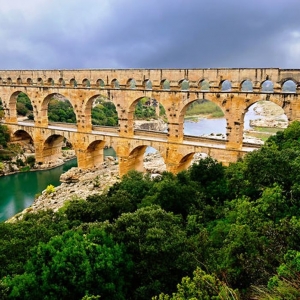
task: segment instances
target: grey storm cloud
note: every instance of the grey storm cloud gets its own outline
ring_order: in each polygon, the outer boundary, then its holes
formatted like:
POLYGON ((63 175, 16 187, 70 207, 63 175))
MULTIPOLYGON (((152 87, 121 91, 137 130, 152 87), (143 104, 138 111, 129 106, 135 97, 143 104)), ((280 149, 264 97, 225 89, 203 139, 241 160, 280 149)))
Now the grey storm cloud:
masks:
POLYGON ((149 1, 129 0, 51 0, 15 0, 11 5, 5 0, 0 0, 0 59, 1 69, 65 69, 88 68, 206 68, 229 67, 263 67, 300 68, 300 0, 295 0, 171 0, 153 0, 149 1))

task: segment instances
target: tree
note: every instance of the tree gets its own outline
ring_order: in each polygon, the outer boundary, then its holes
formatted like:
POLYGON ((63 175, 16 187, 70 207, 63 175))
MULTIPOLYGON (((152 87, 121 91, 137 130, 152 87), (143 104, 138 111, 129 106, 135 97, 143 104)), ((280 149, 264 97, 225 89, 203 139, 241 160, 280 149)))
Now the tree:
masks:
POLYGON ((213 274, 212 275, 208 274, 198 267, 193 274, 193 278, 188 277, 184 277, 181 282, 182 283, 177 285, 177 292, 172 294, 171 296, 165 294, 161 294, 158 296, 152 298, 152 300, 183 300, 187 299, 196 300, 205 300, 209 299, 222 300, 236 300, 240 298, 238 292, 228 287, 225 283, 220 280, 213 274))
POLYGON ((260 299, 283 299, 296 300, 300 298, 300 252, 292 250, 289 250, 284 257, 284 262, 279 266, 277 270, 277 274, 270 279, 268 283, 267 288, 258 286, 253 287, 253 294, 260 299))
POLYGON ((9 298, 16 299, 80 299, 86 295, 99 295, 105 299, 126 300, 126 285, 127 277, 130 273, 131 263, 130 258, 126 255, 124 246, 114 243, 111 237, 104 233, 104 231, 95 228, 85 234, 81 231, 66 231, 60 236, 55 236, 47 243, 40 243, 32 252, 32 256, 26 265, 24 274, 6 278, 4 282, 10 289, 9 298))
POLYGON ((7 143, 10 141, 10 137, 9 130, 7 126, 3 125, 0 124, 0 145, 4 147, 7 147, 7 143))
POLYGON ((191 181, 187 172, 181 172, 176 176, 171 173, 164 173, 161 179, 156 182, 154 182, 152 188, 142 201, 142 205, 146 205, 155 204, 159 205, 165 210, 169 212, 173 212, 175 214, 181 214, 185 219, 190 211, 195 208, 202 209, 201 196, 198 192, 194 183, 191 181))
POLYGON ((31 102, 29 98, 25 93, 22 92, 18 94, 17 101, 17 113, 20 115, 25 116, 28 114, 33 112, 33 108, 31 102))
POLYGON ((127 213, 123 214, 116 220, 111 229, 114 236, 117 241, 126 244, 128 252, 132 257, 134 264, 133 277, 131 289, 133 295, 133 299, 149 299, 153 296, 163 291, 170 292, 184 275, 182 264, 187 263, 181 261, 181 256, 186 248, 186 240, 185 233, 181 224, 181 218, 165 211, 156 206, 152 206, 139 209, 132 213, 127 213))

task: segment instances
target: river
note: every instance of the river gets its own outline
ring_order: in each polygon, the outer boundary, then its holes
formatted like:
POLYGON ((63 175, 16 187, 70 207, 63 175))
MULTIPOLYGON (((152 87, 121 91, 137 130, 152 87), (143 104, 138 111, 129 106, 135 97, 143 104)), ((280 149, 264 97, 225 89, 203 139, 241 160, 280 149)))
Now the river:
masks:
POLYGON ((0 201, 0 222, 4 221, 17 213, 30 206, 33 202, 36 194, 41 193, 47 186, 51 184, 57 186, 60 184, 59 179, 61 174, 66 171, 73 167, 77 166, 77 159, 73 159, 68 161, 63 165, 52 169, 40 171, 36 171, 12 174, 13 175, 4 176, 0 178, 0 188, 1 192, 0 201))

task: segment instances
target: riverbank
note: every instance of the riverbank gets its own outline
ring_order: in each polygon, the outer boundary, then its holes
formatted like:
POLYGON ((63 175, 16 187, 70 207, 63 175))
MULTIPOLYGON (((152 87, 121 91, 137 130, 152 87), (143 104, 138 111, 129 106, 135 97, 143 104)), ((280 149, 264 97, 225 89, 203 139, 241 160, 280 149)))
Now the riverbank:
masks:
POLYGON ((49 170, 55 168, 64 164, 65 162, 70 160, 76 158, 75 151, 73 150, 62 150, 62 156, 58 157, 56 161, 52 161, 44 164, 39 164, 35 163, 32 167, 26 166, 24 166, 26 162, 26 158, 29 156, 33 156, 33 158, 35 154, 34 152, 29 154, 27 153, 14 157, 11 161, 5 162, 7 161, 2 161, 2 166, 0 174, 0 178, 2 176, 6 176, 15 174, 21 172, 32 172, 36 171, 49 170), (24 163, 19 163, 22 161, 24 163))
POLYGON ((108 156, 100 167, 85 170, 75 167, 72 168, 60 176, 60 180, 61 184, 57 186, 50 193, 47 189, 43 190, 41 194, 37 196, 32 204, 21 212, 11 218, 6 222, 12 222, 16 220, 21 219, 24 213, 33 212, 50 209, 56 211, 63 206, 66 202, 78 199, 86 199, 89 195, 100 194, 107 191, 110 186, 120 180, 117 162, 114 158, 108 156))
MULTIPOLYGON (((104 162, 100 167, 84 170, 77 168, 72 168, 60 176, 60 180, 61 184, 59 186, 55 187, 53 192, 48 193, 46 188, 34 201, 33 204, 8 220, 6 222, 13 222, 22 218, 25 213, 33 213, 42 210, 52 209, 52 210, 57 211, 69 201, 80 199, 85 200, 89 195, 100 194, 107 192, 110 187, 117 182, 120 181, 119 171, 117 161, 112 157, 106 156, 104 162)), ((159 153, 155 152, 156 153, 149 153, 144 156, 144 163, 145 171, 155 177, 167 170, 163 159, 159 153)), ((205 154, 196 153, 191 163, 195 163, 206 156, 205 154)))

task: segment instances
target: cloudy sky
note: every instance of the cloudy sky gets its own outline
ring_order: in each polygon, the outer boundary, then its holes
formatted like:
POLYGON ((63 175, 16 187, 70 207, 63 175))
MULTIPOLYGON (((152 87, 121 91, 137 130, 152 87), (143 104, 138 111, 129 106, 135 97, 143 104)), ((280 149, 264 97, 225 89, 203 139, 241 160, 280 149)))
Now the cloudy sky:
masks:
POLYGON ((300 68, 300 0, 294 0, 91 0, 0 0, 0 69, 39 69, 118 68, 197 68, 254 67, 300 68))

